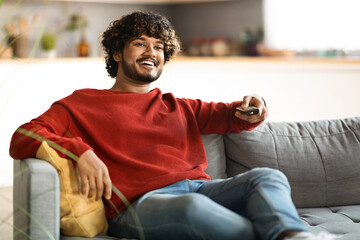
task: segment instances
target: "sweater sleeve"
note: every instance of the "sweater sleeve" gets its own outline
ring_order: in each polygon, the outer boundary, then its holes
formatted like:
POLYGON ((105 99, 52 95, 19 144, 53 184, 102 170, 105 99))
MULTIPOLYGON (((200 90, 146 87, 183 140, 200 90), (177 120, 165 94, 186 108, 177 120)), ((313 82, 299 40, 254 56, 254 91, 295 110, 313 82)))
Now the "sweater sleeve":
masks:
POLYGON ((242 101, 238 101, 230 103, 224 103, 220 102, 218 103, 210 102, 210 103, 199 100, 187 99, 182 99, 180 100, 186 102, 193 112, 199 127, 201 134, 212 134, 210 133, 226 134, 230 132, 241 132, 245 130, 249 131, 254 129, 262 123, 263 121, 256 123, 251 123, 240 119, 235 116, 236 107, 241 105, 242 101))
POLYGON ((10 145, 10 155, 15 159, 22 159, 32 157, 36 157, 36 153, 42 141, 47 141, 51 147, 55 149, 61 157, 77 160, 77 159, 82 153, 91 148, 79 137, 73 137, 68 134, 68 130, 74 123, 71 118, 71 115, 66 108, 59 104, 55 103, 47 111, 37 118, 32 120, 31 121, 20 126, 15 132, 12 137, 10 145))

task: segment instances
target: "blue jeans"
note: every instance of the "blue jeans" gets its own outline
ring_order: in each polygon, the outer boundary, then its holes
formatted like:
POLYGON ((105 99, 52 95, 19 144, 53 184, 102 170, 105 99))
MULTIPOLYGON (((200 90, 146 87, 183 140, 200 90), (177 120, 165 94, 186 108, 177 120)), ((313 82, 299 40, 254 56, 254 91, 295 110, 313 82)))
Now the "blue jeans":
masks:
POLYGON ((291 199, 289 185, 287 179, 280 171, 267 168, 256 168, 228 179, 220 179, 208 181, 192 180, 184 180, 156 190, 149 192, 136 201, 127 209, 109 221, 108 235, 123 238, 170 240, 202 239, 225 240, 235 239, 240 240, 252 240, 259 239, 274 240, 284 231, 289 230, 308 231, 301 221, 291 199))

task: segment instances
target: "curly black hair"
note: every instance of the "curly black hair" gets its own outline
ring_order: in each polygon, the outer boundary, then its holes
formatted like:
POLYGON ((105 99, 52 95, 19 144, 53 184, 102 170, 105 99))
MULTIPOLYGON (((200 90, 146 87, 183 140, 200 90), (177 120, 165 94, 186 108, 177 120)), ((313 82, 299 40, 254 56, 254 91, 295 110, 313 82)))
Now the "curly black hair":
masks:
POLYGON ((120 19, 113 21, 102 35, 102 41, 101 41, 105 54, 106 70, 112 78, 116 77, 118 67, 118 63, 113 59, 113 54, 122 51, 127 41, 134 37, 139 37, 143 34, 162 40, 164 43, 164 57, 165 63, 180 52, 180 42, 170 22, 163 16, 150 12, 145 12, 137 11, 124 16, 120 19))

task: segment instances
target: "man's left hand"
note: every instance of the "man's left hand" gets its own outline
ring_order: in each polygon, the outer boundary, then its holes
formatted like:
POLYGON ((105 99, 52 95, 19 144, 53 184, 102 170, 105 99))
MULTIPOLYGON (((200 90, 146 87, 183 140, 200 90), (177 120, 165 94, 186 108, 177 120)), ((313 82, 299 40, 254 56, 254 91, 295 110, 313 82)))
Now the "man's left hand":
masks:
POLYGON ((256 107, 260 110, 257 114, 251 115, 249 116, 244 113, 239 112, 241 111, 236 111, 235 116, 242 120, 247 121, 251 123, 256 123, 265 120, 265 119, 267 115, 267 109, 264 100, 258 95, 248 95, 243 98, 242 104, 239 107, 243 109, 248 108, 246 107, 252 106, 256 107))

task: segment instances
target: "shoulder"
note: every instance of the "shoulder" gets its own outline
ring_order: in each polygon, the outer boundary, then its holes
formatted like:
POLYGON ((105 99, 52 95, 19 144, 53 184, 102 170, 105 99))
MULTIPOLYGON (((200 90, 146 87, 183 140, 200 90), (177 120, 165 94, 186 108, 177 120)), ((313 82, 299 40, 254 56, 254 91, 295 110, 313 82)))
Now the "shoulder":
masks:
POLYGON ((74 92, 67 96, 53 103, 53 105, 61 105, 66 108, 68 109, 72 106, 75 106, 80 107, 80 106, 84 107, 88 105, 97 104, 95 103, 100 102, 95 99, 96 98, 105 94, 102 92, 106 90, 90 89, 78 89, 80 90, 75 90, 74 92))

